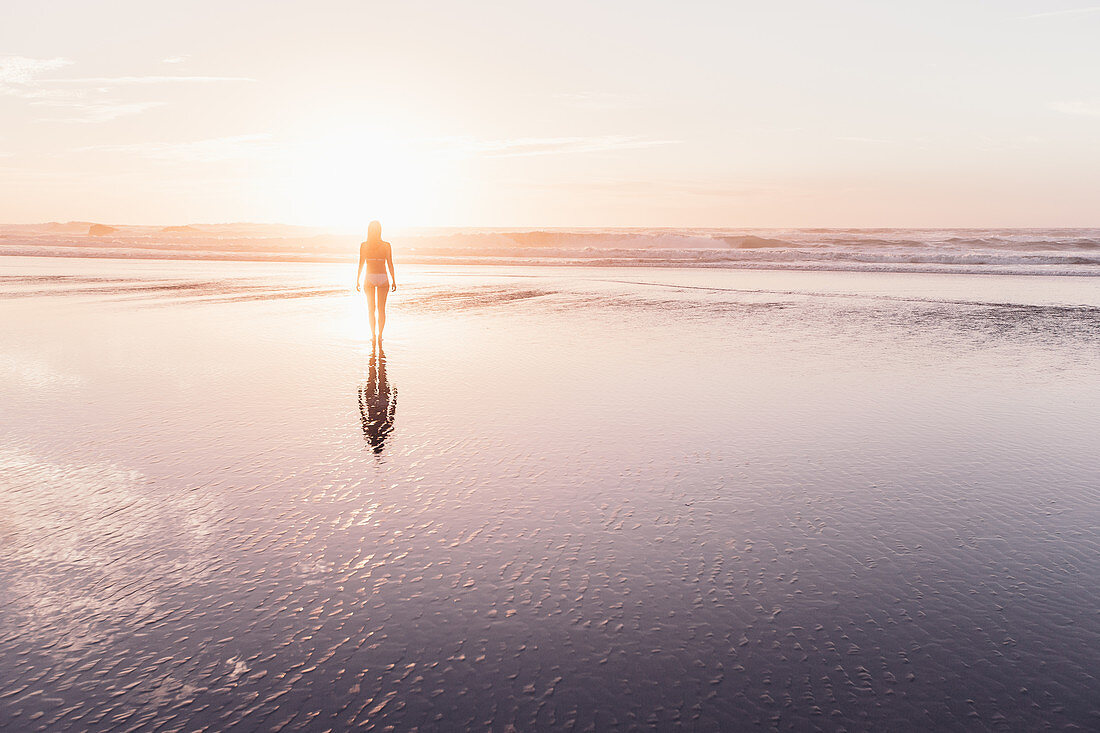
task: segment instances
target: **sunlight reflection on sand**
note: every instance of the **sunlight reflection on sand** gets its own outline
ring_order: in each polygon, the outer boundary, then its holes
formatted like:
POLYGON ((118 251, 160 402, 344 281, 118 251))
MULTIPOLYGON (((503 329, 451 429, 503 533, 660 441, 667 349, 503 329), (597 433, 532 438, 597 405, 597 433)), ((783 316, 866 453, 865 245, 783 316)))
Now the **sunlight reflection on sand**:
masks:
POLYGON ((442 719, 466 728, 809 727, 960 729, 976 719, 1084 725, 1092 719, 1098 597, 1096 372, 1100 365, 1100 295, 1091 278, 539 268, 401 268, 385 338, 385 384, 350 268, 237 263, 81 263, 81 282, 49 278, 74 266, 72 261, 16 262, 35 281, 0 289, 0 530, 7 559, 0 572, 8 602, 0 629, 0 728, 83 728, 166 717, 187 728, 433 728, 442 719))

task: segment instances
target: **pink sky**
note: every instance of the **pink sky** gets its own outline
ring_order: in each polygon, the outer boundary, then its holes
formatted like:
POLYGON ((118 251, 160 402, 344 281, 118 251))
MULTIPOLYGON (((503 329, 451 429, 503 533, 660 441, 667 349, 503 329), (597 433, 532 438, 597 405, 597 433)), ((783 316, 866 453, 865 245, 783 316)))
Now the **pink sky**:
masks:
POLYGON ((11 223, 74 219, 147 224, 248 220, 356 228, 374 217, 396 226, 1096 226, 1100 172, 1100 6, 1054 2, 575 2, 320 2, 20 3, 8 9, 0 36, 0 221, 11 223))

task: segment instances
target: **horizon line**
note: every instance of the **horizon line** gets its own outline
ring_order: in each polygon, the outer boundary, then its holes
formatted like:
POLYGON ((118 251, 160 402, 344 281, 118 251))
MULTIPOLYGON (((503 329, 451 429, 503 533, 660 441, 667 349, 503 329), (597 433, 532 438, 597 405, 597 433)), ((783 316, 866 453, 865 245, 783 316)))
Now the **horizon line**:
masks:
MULTIPOLYGON (((869 230, 880 229, 903 230, 1034 230, 1075 229, 1100 229, 1100 223, 1081 225, 1062 224, 1044 225, 853 225, 730 225, 698 224, 684 225, 608 224, 604 225, 478 224, 403 224, 389 225, 389 229, 398 231, 415 229, 524 230, 667 230, 722 229, 744 230, 755 229, 816 230, 869 230)), ((333 234, 351 234, 359 231, 360 227, 244 220, 213 222, 159 223, 111 223, 106 220, 78 219, 56 220, 25 222, 0 222, 0 227, 27 227, 82 224, 107 226, 115 228, 161 228, 239 226, 278 227, 308 229, 333 234)))

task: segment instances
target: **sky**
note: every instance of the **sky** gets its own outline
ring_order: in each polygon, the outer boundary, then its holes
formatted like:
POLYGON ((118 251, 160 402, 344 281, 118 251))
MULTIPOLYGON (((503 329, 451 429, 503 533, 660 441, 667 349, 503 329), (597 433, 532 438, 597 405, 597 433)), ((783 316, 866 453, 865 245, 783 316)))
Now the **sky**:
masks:
POLYGON ((699 2, 503 1, 282 2, 275 0, 156 2, 50 0, 7 4, 0 32, 0 223, 82 220, 124 224, 169 224, 258 221, 357 229, 373 218, 398 226, 1007 227, 1100 226, 1100 4, 1003 0, 699 2))

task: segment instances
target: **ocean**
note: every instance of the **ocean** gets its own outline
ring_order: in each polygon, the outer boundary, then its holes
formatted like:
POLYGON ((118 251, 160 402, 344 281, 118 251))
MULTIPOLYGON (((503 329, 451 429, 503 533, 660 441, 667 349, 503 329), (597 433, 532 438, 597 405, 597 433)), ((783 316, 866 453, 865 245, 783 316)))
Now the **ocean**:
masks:
MULTIPOLYGON (((1089 276, 1100 273, 1100 229, 640 229, 467 229, 411 229, 387 233, 401 261, 419 264, 473 264, 696 267, 743 269, 781 269, 1070 275, 1089 276)), ((89 222, 0 227, 0 254, 192 259, 230 259, 288 261, 343 261, 356 258, 358 237, 302 228, 255 225, 195 225, 184 227, 115 227, 94 236, 89 222)))

